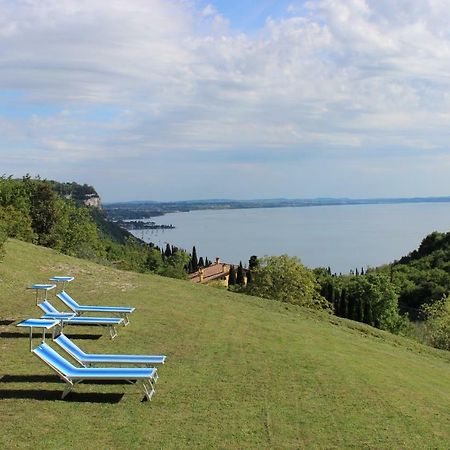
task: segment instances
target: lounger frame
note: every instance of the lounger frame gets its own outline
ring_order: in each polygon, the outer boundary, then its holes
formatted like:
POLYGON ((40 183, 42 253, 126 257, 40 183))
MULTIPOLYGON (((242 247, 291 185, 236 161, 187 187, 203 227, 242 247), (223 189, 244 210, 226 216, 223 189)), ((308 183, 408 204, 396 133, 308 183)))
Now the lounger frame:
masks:
POLYGON ((73 313, 64 313, 57 310, 47 299, 37 305, 45 313, 41 318, 56 319, 60 320, 61 328, 62 333, 65 325, 93 325, 107 327, 111 338, 114 339, 117 335, 116 325, 119 325, 123 323, 123 318, 86 317, 80 317, 73 313))
POLYGON ((150 400, 156 391, 154 385, 158 371, 154 368, 140 370, 152 370, 149 375, 136 376, 130 377, 125 377, 118 375, 107 375, 107 368, 104 375, 98 375, 94 376, 90 374, 90 371, 95 370, 101 370, 103 369, 81 368, 74 368, 81 374, 77 375, 71 375, 65 372, 60 368, 51 362, 46 356, 49 352, 55 354, 65 363, 73 367, 70 363, 57 353, 46 343, 42 343, 31 352, 35 355, 56 373, 60 379, 64 381, 67 385, 62 394, 61 399, 63 399, 75 388, 76 384, 80 383, 83 381, 122 381, 133 384, 138 381, 141 385, 146 399, 150 400))
POLYGON ((125 327, 130 323, 129 316, 136 309, 133 307, 91 306, 81 305, 76 302, 68 293, 63 290, 56 295, 66 306, 72 310, 75 314, 80 315, 87 312, 87 313, 98 312, 105 313, 118 314, 124 321, 123 323, 125 327))
POLYGON ((129 364, 143 365, 148 367, 152 367, 156 364, 165 364, 166 355, 138 355, 116 354, 87 354, 82 350, 62 332, 58 335, 53 337, 53 342, 56 344, 65 352, 78 363, 84 367, 91 367, 97 364, 122 364, 131 365, 129 364))

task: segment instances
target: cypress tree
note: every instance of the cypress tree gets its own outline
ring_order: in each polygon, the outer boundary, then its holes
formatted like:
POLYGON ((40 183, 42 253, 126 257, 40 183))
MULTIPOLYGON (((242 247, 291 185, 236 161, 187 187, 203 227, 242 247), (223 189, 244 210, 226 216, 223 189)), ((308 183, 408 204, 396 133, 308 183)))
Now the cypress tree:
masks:
POLYGON ((169 258, 172 254, 171 248, 169 244, 167 242, 166 247, 164 254, 166 258, 169 258))
POLYGON ((249 262, 249 270, 252 270, 256 268, 258 264, 257 258, 258 257, 254 255, 250 257, 249 262))
POLYGON ((366 303, 362 300, 364 299, 358 298, 358 302, 357 321, 362 322, 364 322, 364 303, 366 303))
POLYGON ((192 266, 194 272, 198 270, 198 261, 197 257, 196 250, 195 246, 193 246, 192 254, 191 258, 192 266))
POLYGON ((348 296, 347 300, 348 302, 348 311, 347 318, 354 320, 355 314, 355 302, 353 297, 352 296, 348 296))
POLYGON ((233 286, 236 284, 236 274, 235 269, 233 265, 231 265, 230 268, 229 276, 228 281, 228 287, 233 286))
POLYGON ((244 286, 245 284, 245 279, 244 272, 242 264, 242 262, 241 260, 237 270, 236 283, 241 286, 244 286))
POLYGON ((349 318, 349 307, 348 303, 347 292, 345 288, 343 288, 341 294, 341 317, 348 318, 349 318))
POLYGON ((247 285, 251 284, 253 280, 253 276, 251 271, 249 269, 247 272, 247 285))
POLYGON ((339 315, 340 305, 340 294, 339 289, 335 288, 333 288, 333 303, 334 311, 335 315, 339 315))
POLYGON ((364 322, 372 326, 374 326, 373 315, 372 303, 370 300, 366 300, 364 306, 365 311, 364 312, 364 322))
POLYGON ((330 282, 328 282, 327 285, 327 300, 332 304, 334 304, 334 293, 333 284, 330 282))
POLYGON ((203 258, 204 257, 200 257, 198 262, 198 266, 201 267, 205 267, 205 264, 203 258))

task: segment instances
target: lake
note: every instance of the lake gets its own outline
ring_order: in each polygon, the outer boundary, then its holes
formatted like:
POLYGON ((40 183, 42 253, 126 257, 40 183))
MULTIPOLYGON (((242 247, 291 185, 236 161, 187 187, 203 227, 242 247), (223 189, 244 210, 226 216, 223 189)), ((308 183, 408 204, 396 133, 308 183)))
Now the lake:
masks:
POLYGON ((417 204, 365 205, 348 205, 330 206, 219 210, 208 210, 169 214, 151 219, 158 224, 172 224, 177 228, 168 230, 137 230, 132 233, 147 242, 152 242, 163 248, 167 242, 190 251, 195 244, 198 256, 206 256, 212 261, 217 255, 226 262, 247 264, 250 256, 278 255, 285 254, 299 257, 303 263, 309 267, 330 266, 333 272, 347 273, 351 269, 373 267, 394 261, 416 249, 424 237, 434 231, 450 232, 450 203, 422 203, 417 204))

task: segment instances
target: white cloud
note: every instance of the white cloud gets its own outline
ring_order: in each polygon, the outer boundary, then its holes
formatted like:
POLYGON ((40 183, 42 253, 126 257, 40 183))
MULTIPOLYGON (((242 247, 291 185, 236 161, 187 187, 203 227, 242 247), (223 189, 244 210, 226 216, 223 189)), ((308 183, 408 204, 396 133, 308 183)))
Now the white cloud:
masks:
POLYGON ((126 155, 134 159, 155 151, 213 151, 235 149, 256 152, 264 148, 304 152, 328 149, 393 147, 443 151, 447 143, 450 102, 450 31, 450 9, 446 0, 317 0, 290 6, 284 19, 269 19, 257 34, 232 33, 228 20, 211 4, 196 10, 196 2, 177 0, 57 0, 0 1, 0 90, 22 93, 17 101, 23 112, 19 118, 11 118, 7 110, 0 114, 0 128, 6 137, 3 147, 14 140, 23 142, 23 147, 76 160, 96 158, 112 159, 126 155), (98 108, 116 111, 111 117, 97 121, 98 108), (38 108, 49 104, 58 112, 42 113, 38 108), (24 136, 17 137, 17 129, 23 130, 24 136))

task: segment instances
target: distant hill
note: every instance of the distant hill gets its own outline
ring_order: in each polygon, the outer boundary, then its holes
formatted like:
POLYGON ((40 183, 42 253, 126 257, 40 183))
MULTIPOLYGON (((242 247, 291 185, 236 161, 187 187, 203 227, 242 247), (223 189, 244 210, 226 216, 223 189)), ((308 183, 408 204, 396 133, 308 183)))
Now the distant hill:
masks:
POLYGON ((2 418, 0 448, 60 448, 70 445, 72 449, 99 448, 242 448, 251 449, 274 448, 339 448, 398 449, 447 448, 450 441, 450 353, 432 349, 365 325, 289 305, 156 276, 121 271, 64 255, 53 250, 10 239, 0 270, 1 293, 0 326, 1 363, 0 370, 0 414, 2 418), (28 332, 15 327, 17 321, 39 315, 32 292, 24 288, 34 282, 46 282, 52 275, 72 275, 77 278, 66 288, 80 303, 130 305, 137 307, 129 326, 120 328, 118 337, 112 342, 100 329, 68 326, 65 330, 83 350, 101 353, 167 354, 166 364, 158 369, 160 377, 156 385, 156 393, 151 402, 141 403, 141 389, 131 384, 78 384, 65 400, 59 400, 65 384, 28 350, 28 332))
POLYGON ((270 199, 230 200, 225 199, 195 200, 166 202, 148 201, 136 201, 112 203, 105 203, 104 206, 106 212, 109 217, 115 220, 128 219, 140 219, 154 217, 173 212, 186 212, 195 210, 218 209, 239 209, 262 208, 295 207, 329 206, 346 205, 379 204, 422 203, 450 203, 450 197, 442 196, 444 197, 428 197, 394 198, 356 199, 346 198, 323 198, 301 199, 288 199, 284 198, 270 199))

